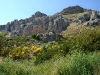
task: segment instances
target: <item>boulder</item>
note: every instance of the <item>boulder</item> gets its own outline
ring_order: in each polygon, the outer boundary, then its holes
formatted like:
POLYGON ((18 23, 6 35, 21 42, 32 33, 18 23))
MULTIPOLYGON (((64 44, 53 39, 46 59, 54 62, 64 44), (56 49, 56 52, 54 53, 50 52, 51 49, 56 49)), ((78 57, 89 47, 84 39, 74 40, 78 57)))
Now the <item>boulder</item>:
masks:
POLYGON ((42 40, 45 42, 49 42, 54 41, 59 42, 61 37, 60 34, 52 33, 54 32, 48 32, 48 33, 42 36, 42 40))

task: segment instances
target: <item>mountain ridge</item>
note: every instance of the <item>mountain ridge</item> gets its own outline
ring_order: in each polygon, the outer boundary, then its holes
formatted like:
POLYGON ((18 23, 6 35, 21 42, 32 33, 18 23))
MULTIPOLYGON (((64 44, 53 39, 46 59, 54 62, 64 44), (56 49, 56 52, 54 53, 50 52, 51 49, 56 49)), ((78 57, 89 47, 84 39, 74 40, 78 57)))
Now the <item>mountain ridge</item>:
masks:
POLYGON ((98 11, 85 9, 77 5, 78 6, 71 6, 62 10, 62 11, 51 16, 45 15, 47 14, 42 13, 39 11, 38 10, 35 14, 28 18, 19 20, 15 20, 11 22, 9 22, 5 25, 1 25, 0 27, 0 31, 3 30, 4 30, 8 33, 10 33, 10 36, 26 36, 34 34, 43 34, 48 32, 52 32, 59 33, 59 34, 63 31, 65 31, 70 24, 75 22, 75 23, 79 24, 79 25, 84 23, 87 22, 86 26, 96 26, 100 24, 100 12, 98 11))

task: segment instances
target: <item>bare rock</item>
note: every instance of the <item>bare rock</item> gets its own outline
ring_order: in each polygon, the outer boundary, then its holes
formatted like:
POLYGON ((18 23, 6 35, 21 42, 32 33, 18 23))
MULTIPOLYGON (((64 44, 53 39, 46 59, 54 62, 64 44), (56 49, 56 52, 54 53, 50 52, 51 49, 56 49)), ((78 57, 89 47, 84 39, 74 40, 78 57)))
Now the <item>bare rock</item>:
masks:
POLYGON ((72 6, 71 8, 71 6, 62 10, 61 13, 64 14, 71 14, 80 13, 84 12, 84 9, 81 7, 77 5, 78 6, 72 6))

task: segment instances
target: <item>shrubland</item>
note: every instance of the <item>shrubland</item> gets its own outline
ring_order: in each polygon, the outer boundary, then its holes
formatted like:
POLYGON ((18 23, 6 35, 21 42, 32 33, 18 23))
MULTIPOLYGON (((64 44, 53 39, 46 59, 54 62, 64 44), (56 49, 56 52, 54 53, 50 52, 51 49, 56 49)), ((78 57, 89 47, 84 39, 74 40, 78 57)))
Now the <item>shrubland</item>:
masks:
POLYGON ((42 43, 42 45, 36 45, 32 43, 37 43, 36 39, 36 35, 32 35, 32 38, 28 37, 10 37, 0 36, 0 54, 4 62, 0 63, 0 73, 4 74, 5 75, 99 75, 100 67, 100 46, 100 26, 94 27, 89 27, 83 26, 78 29, 77 28, 72 30, 72 33, 70 29, 70 34, 67 30, 64 34, 64 36, 65 37, 61 38, 61 41, 57 43, 57 42, 42 43))

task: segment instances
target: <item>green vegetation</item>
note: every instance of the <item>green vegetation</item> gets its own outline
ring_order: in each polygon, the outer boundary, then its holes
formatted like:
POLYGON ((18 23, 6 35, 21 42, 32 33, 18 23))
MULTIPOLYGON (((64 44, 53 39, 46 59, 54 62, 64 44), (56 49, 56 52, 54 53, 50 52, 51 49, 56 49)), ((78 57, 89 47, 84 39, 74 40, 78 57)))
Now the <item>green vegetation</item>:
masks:
POLYGON ((8 33, 4 31, 0 31, 0 36, 6 36, 7 34, 8 33))
POLYGON ((31 36, 33 39, 40 40, 40 36, 35 34, 34 34, 31 36))
MULTIPOLYGON (((0 63, 0 73, 2 73, 2 75, 100 75, 100 26, 93 28, 83 26, 78 29, 77 30, 77 25, 76 28, 72 30, 73 31, 68 34, 66 33, 69 31, 65 31, 67 32, 63 34, 67 36, 66 37, 64 36, 59 43, 56 42, 42 43, 42 45, 34 45, 37 43, 36 38, 37 35, 33 35, 29 37, 10 37, 0 36, 0 53, 3 62, 0 63)), ((39 41, 38 38, 37 40, 39 41)))
POLYGON ((35 66, 33 62, 34 62, 34 60, 28 61, 29 60, 18 61, 14 61, 10 59, 5 58, 5 59, 2 60, 5 62, 1 63, 0 64, 0 73, 4 73, 4 75, 99 75, 100 73, 100 69, 99 71, 100 65, 100 52, 96 52, 85 54, 81 52, 73 51, 75 52, 72 52, 65 57, 61 56, 53 58, 53 59, 43 63, 44 64, 42 64, 35 66))
POLYGON ((55 43, 51 44, 53 43, 49 44, 48 44, 44 46, 43 45, 42 53, 37 56, 35 62, 34 61, 35 65, 45 62, 47 60, 49 60, 53 58, 57 55, 64 55, 63 50, 61 50, 59 44, 55 43))
POLYGON ((60 66, 58 70, 58 74, 61 75, 99 75, 100 73, 98 72, 98 68, 100 65, 99 66, 100 60, 98 60, 99 58, 98 53, 94 52, 96 53, 91 53, 85 54, 80 52, 76 53, 78 52, 73 52, 75 53, 71 53, 73 54, 66 59, 69 60, 67 64, 67 62, 63 65, 65 66, 60 66))

